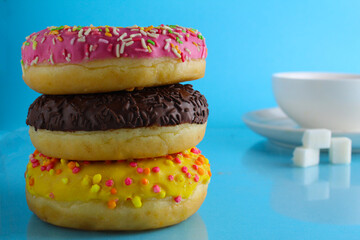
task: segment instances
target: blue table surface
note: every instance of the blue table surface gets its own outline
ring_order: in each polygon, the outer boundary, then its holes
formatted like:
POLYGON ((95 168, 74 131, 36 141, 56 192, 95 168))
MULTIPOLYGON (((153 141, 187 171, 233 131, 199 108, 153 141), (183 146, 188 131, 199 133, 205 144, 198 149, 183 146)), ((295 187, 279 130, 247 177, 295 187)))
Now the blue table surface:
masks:
POLYGON ((204 139, 199 146, 203 153, 209 158, 213 174, 209 187, 207 198, 197 213, 186 221, 174 226, 157 230, 138 232, 87 232, 56 227, 43 222, 28 210, 24 192, 24 171, 28 160, 28 156, 34 149, 25 128, 8 133, 3 131, 0 136, 0 239, 61 239, 65 238, 72 239, 90 238, 109 239, 249 239, 360 239, 360 173, 360 155, 353 155, 352 165, 329 165, 327 153, 322 153, 320 166, 303 169, 293 167, 291 162, 292 150, 280 148, 271 144, 245 127, 239 128, 209 128, 204 139))

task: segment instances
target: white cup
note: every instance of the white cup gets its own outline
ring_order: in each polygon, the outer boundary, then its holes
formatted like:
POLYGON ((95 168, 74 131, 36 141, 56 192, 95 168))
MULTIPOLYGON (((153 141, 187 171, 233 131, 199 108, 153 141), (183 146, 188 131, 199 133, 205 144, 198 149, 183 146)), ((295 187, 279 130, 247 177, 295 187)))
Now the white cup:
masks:
POLYGON ((335 131, 342 131, 347 132, 360 131, 360 75, 351 74, 333 73, 301 72, 290 72, 286 73, 275 73, 272 78, 274 95, 278 104, 285 113, 302 127, 307 128, 326 128, 335 131))

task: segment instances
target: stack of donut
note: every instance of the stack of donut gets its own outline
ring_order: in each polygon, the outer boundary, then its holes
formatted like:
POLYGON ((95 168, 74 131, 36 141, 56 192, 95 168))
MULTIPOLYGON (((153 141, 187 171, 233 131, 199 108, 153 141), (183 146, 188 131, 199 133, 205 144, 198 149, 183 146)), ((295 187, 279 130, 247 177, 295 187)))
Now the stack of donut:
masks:
POLYGON ((207 50, 204 37, 197 30, 173 25, 160 25, 147 27, 71 26, 49 27, 27 37, 22 47, 22 57, 23 79, 30 88, 42 94, 30 106, 26 122, 30 127, 29 133, 36 150, 30 157, 26 172, 26 195, 29 208, 42 220, 60 226, 72 228, 94 230, 140 230, 164 227, 181 222, 196 212, 205 198, 211 174, 208 160, 196 146, 204 137, 209 110, 206 98, 189 84, 183 85, 178 83, 204 77, 207 50))

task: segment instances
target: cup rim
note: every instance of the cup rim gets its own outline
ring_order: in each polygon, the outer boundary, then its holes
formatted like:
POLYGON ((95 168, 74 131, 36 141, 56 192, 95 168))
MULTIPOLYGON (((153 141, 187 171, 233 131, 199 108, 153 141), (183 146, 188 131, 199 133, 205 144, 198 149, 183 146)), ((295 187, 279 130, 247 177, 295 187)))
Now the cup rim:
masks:
POLYGON ((274 73, 272 76, 273 79, 292 80, 312 80, 331 81, 351 81, 360 80, 360 75, 358 74, 347 73, 325 72, 280 72, 278 73, 274 73))

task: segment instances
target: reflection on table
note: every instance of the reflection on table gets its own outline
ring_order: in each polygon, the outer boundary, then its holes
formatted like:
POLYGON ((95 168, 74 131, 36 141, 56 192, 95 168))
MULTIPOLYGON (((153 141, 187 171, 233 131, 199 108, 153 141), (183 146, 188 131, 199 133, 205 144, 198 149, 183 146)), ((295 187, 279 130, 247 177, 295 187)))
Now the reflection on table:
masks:
POLYGON ((136 231, 123 232, 109 231, 100 232, 90 231, 86 231, 63 228, 51 225, 42 221, 33 214, 29 220, 27 230, 27 237, 29 240, 34 239, 77 239, 81 238, 98 239, 105 238, 103 239, 120 238, 143 239, 146 237, 146 239, 167 239, 171 240, 184 239, 191 239, 195 238, 199 240, 208 240, 208 235, 206 226, 201 217, 198 213, 195 214, 187 220, 177 225, 161 229, 136 232, 136 231))
POLYGON ((264 176, 273 182, 270 199, 272 208, 279 213, 299 220, 323 223, 340 224, 360 224, 360 174, 356 174, 360 169, 360 163, 356 162, 357 155, 353 154, 353 163, 350 165, 331 165, 328 161, 328 153, 322 154, 322 163, 318 166, 306 168, 298 168, 293 166, 291 161, 292 155, 292 151, 278 147, 267 142, 261 142, 252 146, 245 154, 242 159, 244 164, 250 169, 264 176))

